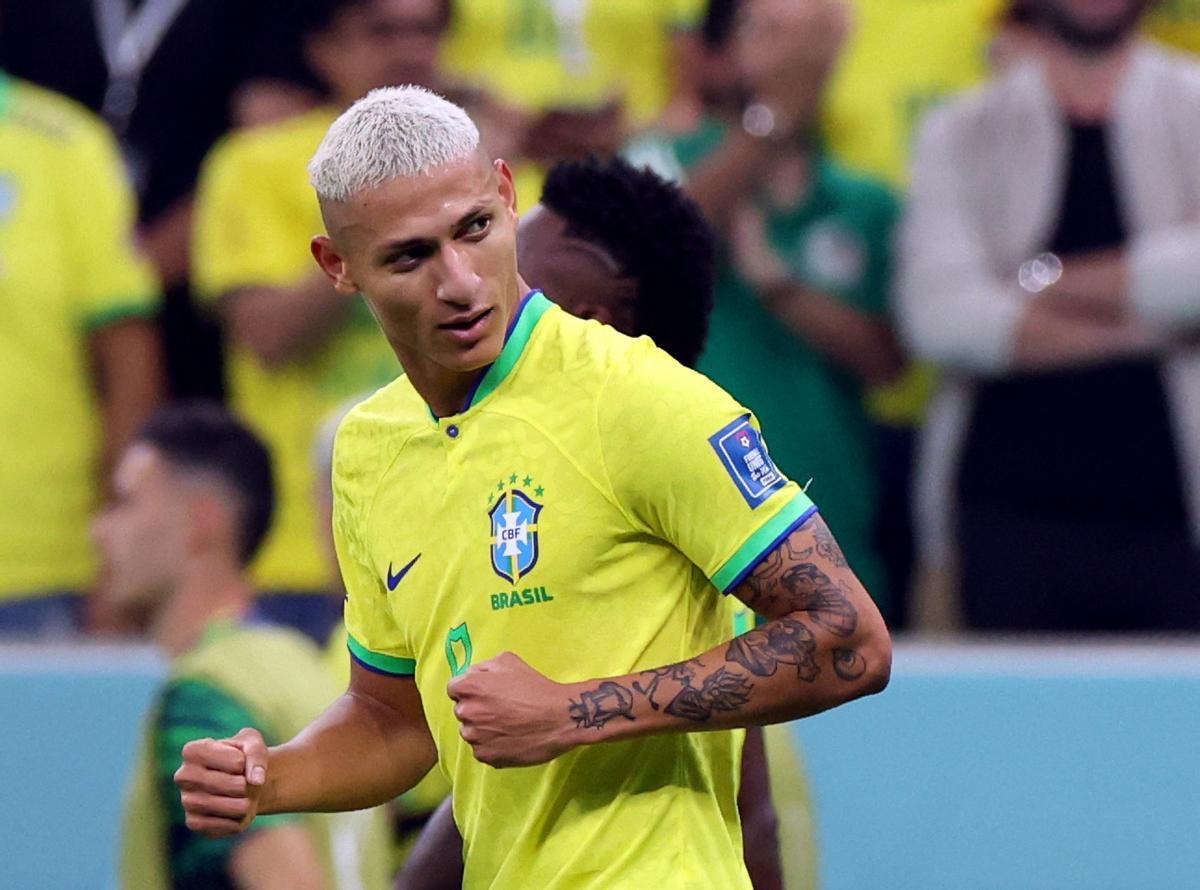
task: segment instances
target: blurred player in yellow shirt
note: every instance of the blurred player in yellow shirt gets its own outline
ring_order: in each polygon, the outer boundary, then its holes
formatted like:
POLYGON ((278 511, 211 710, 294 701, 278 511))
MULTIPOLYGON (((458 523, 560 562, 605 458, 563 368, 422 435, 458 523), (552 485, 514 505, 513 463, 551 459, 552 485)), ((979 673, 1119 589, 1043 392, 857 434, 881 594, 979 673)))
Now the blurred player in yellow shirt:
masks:
POLYGON ((152 319, 158 308, 158 289, 148 266, 133 248, 134 203, 114 141, 101 121, 69 100, 0 73, 0 298, 6 309, 0 331, 0 428, 3 432, 4 457, 0 464, 0 633, 45 635, 76 630, 82 620, 82 596, 95 583, 96 559, 88 538, 88 520, 101 501, 103 467, 117 456, 160 397, 163 373, 160 344, 152 319))
POLYGON ((253 570, 254 581, 268 594, 259 603, 265 615, 305 631, 321 642, 340 615, 341 600, 323 596, 327 575, 319 550, 320 538, 311 503, 313 476, 308 453, 320 420, 347 397, 374 390, 396 376, 395 358, 362 299, 338 295, 312 265, 307 242, 323 226, 304 167, 338 111, 374 88, 395 83, 439 84, 436 57, 449 14, 448 0, 329 0, 307 5, 305 52, 328 89, 328 103, 294 119, 233 134, 216 147, 204 165, 197 199, 194 268, 198 291, 218 307, 231 343, 228 372, 232 404, 267 442, 277 468, 279 503, 277 519, 253 570))

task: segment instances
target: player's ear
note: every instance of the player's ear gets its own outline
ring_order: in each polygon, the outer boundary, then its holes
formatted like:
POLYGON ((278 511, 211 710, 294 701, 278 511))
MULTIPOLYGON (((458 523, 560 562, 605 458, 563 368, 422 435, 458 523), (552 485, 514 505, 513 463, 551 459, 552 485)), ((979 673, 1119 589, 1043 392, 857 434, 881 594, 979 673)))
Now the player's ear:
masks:
POLYGON ((497 175, 498 188, 501 198, 515 220, 516 218, 517 196, 512 172, 503 159, 497 159, 492 162, 497 175))
POLYGON ((321 269, 339 293, 348 296, 358 293, 359 289, 350 277, 345 260, 332 239, 324 235, 313 236, 310 245, 312 255, 321 269))

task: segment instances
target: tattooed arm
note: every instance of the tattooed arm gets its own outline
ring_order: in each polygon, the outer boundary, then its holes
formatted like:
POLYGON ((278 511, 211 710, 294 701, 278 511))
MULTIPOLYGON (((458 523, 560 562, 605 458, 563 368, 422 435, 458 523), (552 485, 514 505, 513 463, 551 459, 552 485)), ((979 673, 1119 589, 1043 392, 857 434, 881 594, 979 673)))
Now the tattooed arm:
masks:
POLYGON ((557 684, 542 676, 509 652, 451 681, 449 688, 465 738, 482 762, 503 766, 543 762, 581 744, 663 733, 765 725, 804 717, 884 689, 890 675, 891 641, 882 617, 849 566, 823 520, 816 513, 768 555, 733 593, 769 622, 689 660, 633 674, 570 684, 557 684), (511 693, 501 703, 490 692, 502 688, 511 693))

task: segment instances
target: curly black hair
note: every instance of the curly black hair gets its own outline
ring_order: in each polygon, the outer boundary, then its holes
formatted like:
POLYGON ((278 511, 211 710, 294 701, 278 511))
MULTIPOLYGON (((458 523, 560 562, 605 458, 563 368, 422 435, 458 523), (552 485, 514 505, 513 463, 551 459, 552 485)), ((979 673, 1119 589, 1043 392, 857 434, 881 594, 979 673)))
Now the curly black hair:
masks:
POLYGON ((657 345, 688 367, 694 366, 704 348, 712 308, 715 277, 715 237, 699 206, 678 186, 647 168, 637 168, 621 158, 604 161, 593 158, 581 161, 567 161, 556 164, 546 177, 541 203, 566 220, 569 233, 601 245, 637 283, 637 333, 649 335, 657 345))
POLYGON ((243 566, 250 563, 270 527, 275 505, 275 489, 270 455, 262 441, 228 410, 214 402, 195 400, 166 405, 155 412, 137 434, 136 441, 148 444, 160 453, 170 465, 183 470, 199 471, 220 479, 238 498, 238 554, 243 566))

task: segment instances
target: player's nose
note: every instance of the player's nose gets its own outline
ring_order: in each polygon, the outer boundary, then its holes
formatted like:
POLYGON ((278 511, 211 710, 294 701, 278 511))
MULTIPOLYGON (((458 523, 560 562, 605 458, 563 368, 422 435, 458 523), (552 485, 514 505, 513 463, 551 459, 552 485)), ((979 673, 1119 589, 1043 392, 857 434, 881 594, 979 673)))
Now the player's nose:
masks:
POLYGON ((464 250, 452 245, 443 249, 441 257, 442 275, 437 288, 438 299, 448 302, 471 304, 482 283, 482 278, 475 272, 469 256, 464 250))

